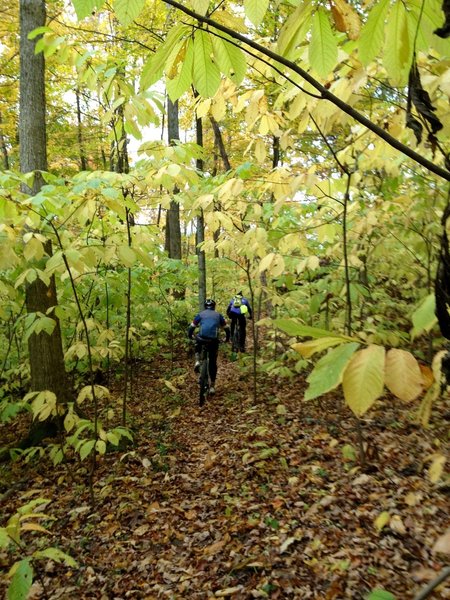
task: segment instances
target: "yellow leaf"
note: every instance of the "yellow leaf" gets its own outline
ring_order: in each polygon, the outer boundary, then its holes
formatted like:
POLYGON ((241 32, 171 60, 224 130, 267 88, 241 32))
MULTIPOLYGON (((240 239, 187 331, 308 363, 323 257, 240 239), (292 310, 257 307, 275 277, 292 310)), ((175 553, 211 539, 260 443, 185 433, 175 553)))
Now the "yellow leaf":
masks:
POLYGON ((198 119, 199 119, 207 115, 209 111, 211 104, 211 100, 212 99, 208 98, 207 99, 200 101, 197 106, 196 111, 196 115, 198 119))
POLYGON ((21 530, 24 531, 38 531, 43 533, 50 534, 50 532, 42 526, 36 523, 25 523, 21 525, 21 530))
POLYGON ((330 336, 312 340, 306 342, 298 343, 294 343, 291 347, 302 356, 305 358, 309 358, 316 353, 324 350, 332 346, 336 345, 341 344, 345 341, 343 338, 330 336))
POLYGON ((444 467, 446 462, 446 457, 441 454, 436 454, 429 468, 428 472, 428 476, 429 480, 433 483, 437 483, 441 477, 444 471, 444 467))
POLYGON ((417 398, 423 390, 423 377, 418 362, 411 353, 401 349, 392 348, 388 351, 386 356, 385 373, 385 383, 388 389, 397 397, 406 402, 409 402, 417 398))
POLYGON ((355 353, 344 372, 342 383, 346 403, 357 417, 364 415, 367 411, 381 395, 383 391, 384 381, 385 350, 383 346, 371 345, 369 347, 355 353))
POLYGON ((270 253, 264 257, 261 261, 259 265, 259 272, 262 272, 268 269, 272 263, 275 257, 275 253, 270 253))
POLYGON ((380 531, 388 524, 390 520, 390 516, 389 512, 385 511, 383 511, 383 512, 379 514, 377 518, 375 519, 374 524, 377 530, 380 531))
POLYGON ((354 40, 358 39, 360 33, 361 25, 360 19, 358 13, 344 0, 333 0, 332 7, 332 12, 336 28, 339 31, 347 33, 349 39, 354 40))
POLYGON ((34 237, 32 237, 26 244, 24 248, 24 255, 27 261, 34 259, 39 261, 43 257, 44 253, 44 248, 42 242, 34 237))
POLYGON ((117 248, 119 258, 123 264, 127 267, 131 267, 134 263, 136 259, 136 255, 133 249, 132 249, 127 245, 122 245, 117 248))
POLYGON ((164 380, 164 383, 171 391, 175 393, 178 392, 177 388, 169 381, 168 380, 164 380))
POLYGON ((254 149, 255 157, 259 163, 263 163, 265 160, 267 155, 266 150, 266 146, 263 140, 261 139, 257 139, 254 149))

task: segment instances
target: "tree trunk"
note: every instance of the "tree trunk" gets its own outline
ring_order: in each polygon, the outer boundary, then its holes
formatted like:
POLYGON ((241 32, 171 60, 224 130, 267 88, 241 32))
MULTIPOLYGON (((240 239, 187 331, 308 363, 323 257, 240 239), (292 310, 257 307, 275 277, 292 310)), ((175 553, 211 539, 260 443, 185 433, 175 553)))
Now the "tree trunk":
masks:
MULTIPOLYGON (((206 298, 206 258, 204 250, 199 247, 204 241, 205 237, 203 212, 200 208, 200 213, 197 218, 196 239, 196 249, 198 260, 198 292, 199 308, 201 311, 204 307, 204 302, 206 298)), ((196 141, 199 146, 203 147, 203 132, 202 119, 197 117, 196 122, 196 141)), ((204 168, 203 160, 199 157, 196 162, 197 171, 202 172, 204 168)))
MULTIPOLYGON (((165 246, 170 258, 181 260, 182 256, 181 247, 181 236, 180 217, 179 204, 175 200, 171 200, 169 209, 166 215, 166 237, 165 246)), ((170 145, 174 145, 179 138, 178 102, 173 103, 168 97, 167 104, 168 130, 168 140, 170 145)), ((179 190, 175 187, 173 191, 175 196, 179 190)))
POLYGON ((2 155, 3 159, 3 166, 5 170, 9 170, 9 158, 8 151, 6 143, 5 136, 2 129, 2 116, 0 112, 0 151, 2 155))
MULTIPOLYGON (((35 171, 35 177, 32 189, 25 189, 27 193, 35 194, 42 188, 42 178, 39 171, 47 171, 45 106, 45 67, 43 53, 35 54, 35 46, 37 39, 29 40, 28 36, 31 31, 44 25, 46 20, 45 0, 20 0, 20 109, 19 120, 20 168, 23 173, 35 171)), ((26 304, 28 312, 48 314, 55 320, 56 325, 51 335, 44 332, 30 335, 28 343, 31 374, 31 391, 51 390, 56 395, 59 402, 66 402, 70 394, 64 363, 61 333, 59 321, 54 312, 47 312, 57 305, 56 286, 53 276, 48 286, 38 278, 26 287, 26 304)), ((52 255, 51 242, 47 241, 45 248, 48 257, 52 255)))

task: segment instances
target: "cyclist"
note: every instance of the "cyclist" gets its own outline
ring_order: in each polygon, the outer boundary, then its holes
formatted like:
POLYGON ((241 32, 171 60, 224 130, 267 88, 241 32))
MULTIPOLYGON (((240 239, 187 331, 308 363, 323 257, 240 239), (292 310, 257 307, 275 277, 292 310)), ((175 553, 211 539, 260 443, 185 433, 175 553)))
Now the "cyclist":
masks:
POLYGON ((231 319, 231 337, 232 337, 238 321, 239 321, 240 331, 240 351, 245 353, 246 329, 246 314, 251 320, 252 316, 252 310, 249 301, 243 295, 242 291, 239 291, 230 301, 226 311, 227 316, 231 319))
POLYGON ((216 304, 213 299, 206 299, 204 303, 205 310, 202 311, 195 316, 188 330, 188 336, 192 341, 195 329, 198 327, 199 331, 195 338, 195 362, 194 371, 199 373, 200 365, 200 360, 202 345, 206 346, 209 356, 209 372, 211 383, 209 393, 215 393, 215 383, 217 371, 217 362, 219 342, 219 332, 222 327, 226 334, 226 341, 230 341, 230 329, 223 315, 215 310, 216 304))

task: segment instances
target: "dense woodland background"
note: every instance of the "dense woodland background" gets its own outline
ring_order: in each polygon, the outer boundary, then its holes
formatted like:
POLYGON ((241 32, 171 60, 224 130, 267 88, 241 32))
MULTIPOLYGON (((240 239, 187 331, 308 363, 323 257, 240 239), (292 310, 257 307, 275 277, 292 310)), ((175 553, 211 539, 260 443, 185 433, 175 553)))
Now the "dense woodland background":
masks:
POLYGON ((8 598, 293 598, 390 600, 449 597, 448 477, 445 467, 448 444, 447 345, 450 338, 449 168, 450 10, 438 0, 359 2, 355 0, 247 0, 240 2, 118 0, 112 5, 94 0, 20 0, 18 7, 1 0, 0 73, 0 348, 0 562, 4 571, 0 584, 8 598), (242 289, 253 305, 248 352, 237 359, 221 346, 218 394, 201 411, 185 329, 208 295, 223 313, 232 294, 242 289))

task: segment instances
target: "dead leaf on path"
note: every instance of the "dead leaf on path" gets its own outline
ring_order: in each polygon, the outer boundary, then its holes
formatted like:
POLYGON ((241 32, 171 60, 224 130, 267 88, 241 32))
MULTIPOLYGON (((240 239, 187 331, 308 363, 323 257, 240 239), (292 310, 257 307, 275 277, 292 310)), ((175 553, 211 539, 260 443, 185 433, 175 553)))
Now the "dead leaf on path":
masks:
POLYGON ((439 537, 433 546, 432 551, 435 553, 450 554, 450 527, 443 535, 439 537))
POLYGON ((145 532, 146 534, 150 527, 150 525, 148 524, 143 524, 134 530, 134 535, 139 537, 145 535, 145 532))
POLYGON ((232 595, 237 593, 243 590, 243 586, 236 586, 234 587, 227 588, 220 590, 216 591, 214 595, 217 597, 224 597, 232 595))
POLYGON ((372 478, 368 475, 363 473, 355 479, 353 480, 352 484, 355 485, 363 485, 367 484, 372 481, 372 478))
POLYGON ((204 467, 206 469, 210 469, 214 466, 217 461, 217 454, 211 451, 209 451, 206 456, 205 458, 204 467))
POLYGON ((225 540, 220 540, 204 548, 203 553, 205 555, 213 555, 217 553, 223 548, 225 544, 225 540))
POLYGON ((405 502, 408 506, 413 507, 419 504, 420 501, 422 497, 422 494, 418 493, 410 492, 405 496, 405 502))
POLYGON ((436 576, 437 572, 430 568, 423 567, 416 570, 411 573, 412 577, 414 581, 419 582, 424 582, 433 580, 436 576))
POLYGON ((184 513, 185 518, 189 520, 193 520, 197 518, 197 512, 194 510, 192 509, 185 512, 184 513))
POLYGON ((298 540, 294 537, 289 537, 281 544, 279 552, 281 554, 285 552, 291 544, 298 540))
POLYGON ((389 526, 391 530, 402 535, 406 534, 406 528, 400 516, 398 515, 393 515, 390 520, 389 522, 389 526))

